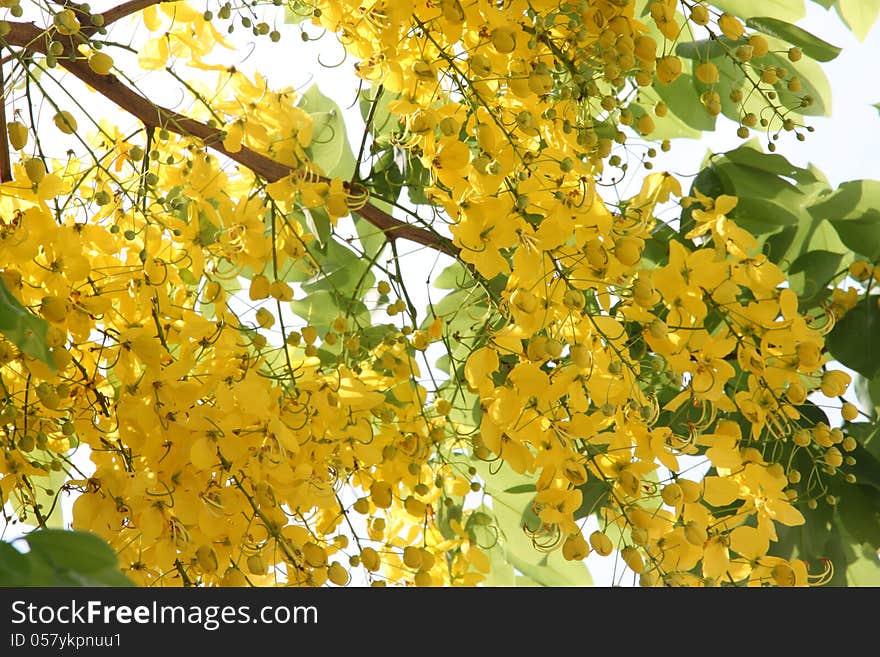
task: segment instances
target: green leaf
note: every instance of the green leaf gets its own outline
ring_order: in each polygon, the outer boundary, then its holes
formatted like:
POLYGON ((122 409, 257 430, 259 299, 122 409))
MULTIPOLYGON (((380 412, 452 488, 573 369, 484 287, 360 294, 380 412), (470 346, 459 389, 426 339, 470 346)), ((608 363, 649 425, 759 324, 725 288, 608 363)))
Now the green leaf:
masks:
POLYGON ((877 19, 880 9, 880 0, 837 0, 836 8, 838 13, 851 30, 860 41, 864 41, 877 19))
POLYGON ((805 518, 805 523, 800 526, 789 527, 780 525, 778 528, 779 542, 771 545, 771 553, 775 556, 790 558, 796 556, 809 562, 818 559, 827 554, 826 546, 828 537, 833 528, 831 508, 827 505, 822 505, 813 510, 805 508, 800 509, 805 518))
POLYGON ((0 276, 0 332, 10 341, 25 353, 46 363, 54 370, 54 363, 46 339, 48 324, 45 320, 28 311, 8 289, 4 280, 0 276))
POLYGON ((131 586, 132 584, 119 570, 116 554, 105 541, 95 535, 85 532, 54 529, 43 529, 27 535, 26 539, 30 548, 29 557, 40 560, 49 566, 55 573, 55 585, 68 586, 131 586))
MULTIPOLYGON (((34 476, 30 478, 36 491, 36 503, 41 506, 41 512, 47 527, 59 529, 63 527, 63 517, 60 493, 61 487, 67 479, 69 473, 63 468, 57 471, 51 470, 45 476, 34 476)), ((51 457, 47 454, 47 460, 51 457)))
POLYGON ((880 103, 876 103, 871 106, 877 109, 878 113, 880 113, 880 103))
POLYGON ((833 194, 808 209, 814 217, 828 220, 834 227, 843 243, 853 251, 862 255, 871 261, 880 259, 880 181, 870 180, 858 180, 843 183, 833 194))
MULTIPOLYGON (((824 409, 809 400, 802 404, 795 407, 801 418, 807 420, 810 424, 829 423, 829 419, 824 409)), ((803 466, 806 467, 812 462, 804 460, 803 466)), ((806 453, 804 457, 806 460, 806 453)))
POLYGON ((340 315, 352 317, 357 324, 368 325, 370 321, 369 312, 363 302, 357 299, 347 298, 328 290, 319 290, 308 294, 304 299, 295 299, 290 302, 291 311, 313 326, 321 333, 329 331, 332 323, 340 315))
POLYGON ((806 245, 806 249, 811 250, 825 250, 844 254, 841 266, 847 266, 854 260, 854 256, 847 248, 841 240, 838 233, 830 222, 824 220, 815 225, 809 240, 806 245))
POLYGON ((800 185, 815 183, 820 180, 814 172, 794 165, 781 155, 763 152, 757 142, 753 140, 733 150, 724 153, 724 157, 731 162, 790 180, 800 185))
POLYGON ((715 172, 710 164, 697 174, 691 187, 691 193, 696 190, 705 195, 713 198, 730 190, 724 186, 724 182, 715 172))
POLYGON ((808 561, 816 560, 826 555, 828 539, 834 528, 833 511, 828 505, 823 504, 814 509, 804 508, 800 509, 806 520, 805 524, 799 527, 787 528, 793 535, 797 546, 798 556, 808 561))
POLYGON ((804 306, 812 305, 819 298, 824 297, 828 290, 828 284, 840 269, 844 254, 821 250, 807 252, 798 257, 791 265, 789 269, 789 282, 791 289, 797 293, 804 306))
MULTIPOLYGON (((880 425, 875 421, 870 422, 860 422, 846 423, 845 428, 847 434, 856 438, 860 444, 859 451, 864 447, 864 452, 870 456, 875 464, 880 457, 880 425)), ((863 469, 861 465, 857 463, 854 467, 859 469, 863 469)), ((872 481, 870 476, 867 481, 872 481)), ((880 407, 876 410, 880 411, 880 407)))
POLYGON ((827 584, 830 587, 844 587, 849 585, 847 575, 848 565, 856 560, 855 552, 853 546, 855 540, 846 532, 838 518, 837 522, 833 522, 828 526, 828 530, 824 537, 824 547, 821 555, 808 561, 810 572, 821 572, 825 569, 824 559, 829 559, 834 566, 834 570, 827 584))
MULTIPOLYGON (((680 113, 670 110, 665 117, 659 118, 654 115, 652 105, 657 103, 640 105, 632 102, 628 107, 632 113, 635 121, 647 114, 655 121, 655 128, 650 134, 650 139, 657 140, 680 138, 688 138, 695 139, 700 137, 701 132, 691 127, 680 113)), ((704 115, 708 118, 714 118, 705 113, 691 111, 683 116, 700 119, 700 115, 704 115)), ((644 93, 640 99, 644 102, 650 100, 651 93, 644 93)), ((692 88, 690 92, 693 97, 692 88)), ((714 128, 705 128, 709 130, 714 128)))
POLYGON ((823 40, 797 26, 785 21, 765 16, 748 18, 746 24, 751 28, 781 39, 795 46, 800 47, 805 55, 815 60, 825 62, 835 59, 840 53, 842 49, 823 40))
POLYGON ((791 22, 795 22, 805 17, 806 11, 803 0, 712 0, 711 4, 722 10, 739 17, 760 16, 768 16, 791 22))
POLYGON ((359 106, 362 118, 366 122, 372 107, 376 105, 370 127, 370 133, 377 138, 397 132, 399 128, 399 120, 397 116, 392 114, 388 108, 388 104, 400 96, 383 88, 380 95, 378 89, 371 88, 361 92, 359 99, 359 106))
POLYGON ((582 494, 582 501, 581 505, 574 513, 574 517, 578 519, 586 517, 596 512, 609 496, 611 492, 611 487, 607 482, 596 479, 591 476, 589 480, 579 488, 582 494))
POLYGON ((302 222, 306 228, 317 239, 317 245, 319 249, 324 249, 330 240, 332 229, 332 225, 328 214, 325 208, 320 207, 314 208, 302 208, 302 222))
POLYGON ((651 237, 645 243, 645 247, 642 254, 643 260, 651 263, 658 267, 662 267, 668 262, 669 244, 671 240, 680 240, 679 235, 676 231, 667 224, 658 222, 658 224, 652 232, 651 237))
POLYGON ((738 198, 737 206, 731 215, 742 227, 757 235, 775 231, 781 226, 798 224, 799 218, 797 210, 801 194, 796 186, 781 178, 770 176, 757 169, 737 165, 727 161, 719 161, 715 166, 715 172, 735 193, 738 198))
POLYGON ((829 222, 836 229, 841 241, 856 253, 860 253, 867 259, 872 261, 880 259, 880 208, 870 208, 862 215, 857 217, 853 216, 829 222))
POLYGON ((370 269, 370 261, 359 258, 354 252, 334 240, 330 240, 326 247, 325 258, 321 263, 321 272, 313 281, 302 283, 302 289, 307 293, 324 290, 332 292, 343 297, 361 297, 364 290, 370 288, 376 280, 370 269))
MULTIPOLYGON (((847 429, 852 435, 857 436, 860 443, 850 454, 857 462, 848 467, 848 471, 855 476, 858 484, 868 486, 880 493, 880 460, 867 448, 871 446, 871 433, 877 428, 875 423, 856 423, 847 425, 847 429), (865 427, 861 435, 856 431, 852 430, 857 427, 865 427)), ((842 485, 837 492, 843 495, 850 485, 842 485)))
POLYGON ((488 551, 491 570, 484 582, 484 586, 491 587, 508 587, 521 586, 524 584, 519 583, 514 567, 505 560, 504 549, 500 546, 496 546, 488 551))
MULTIPOLYGON (((827 220, 820 220, 808 215, 801 218, 796 226, 789 226, 765 239, 764 251, 770 259, 784 269, 803 255, 809 252, 820 251, 841 255, 838 270, 844 270, 854 259, 853 253, 842 242, 833 226, 827 220)), ((801 301, 804 306, 814 305, 824 298, 821 293, 813 298, 802 297, 801 301)), ((808 196, 821 196, 822 189, 814 185, 815 191, 808 196)), ((809 205, 809 198, 804 201, 804 205, 809 205)))
POLYGON ((716 121, 714 117, 703 111, 694 111, 699 101, 695 90, 692 72, 693 65, 690 59, 682 59, 682 74, 672 83, 645 88, 640 92, 638 104, 634 103, 629 106, 637 120, 643 113, 650 113, 655 122, 655 130, 650 134, 651 139, 660 140, 670 138, 699 138, 701 131, 714 131, 716 121), (660 100, 667 105, 669 112, 665 117, 657 117, 653 115, 653 108, 660 100))
POLYGON ((28 557, 17 550, 9 543, 0 541, 0 587, 7 587, 26 586, 30 585, 31 565, 28 557))
MULTIPOLYGON (((696 111, 694 85, 693 78, 690 74, 693 64, 688 60, 683 60, 683 71, 681 76, 671 83, 666 85, 658 85, 652 88, 663 102, 669 107, 670 115, 674 115, 687 126, 697 131, 710 131, 715 130, 716 118, 703 111, 696 111)), ((669 120, 669 116, 656 122, 659 127, 669 120)))
MULTIPOLYGON (((732 58, 727 56, 718 56, 710 60, 717 68, 719 75, 719 83, 715 85, 707 85, 694 78, 694 86, 698 97, 705 91, 710 90, 717 91, 720 95, 722 115, 738 123, 744 113, 753 113, 760 116, 767 105, 759 93, 747 93, 741 102, 735 102, 730 99, 730 90, 742 88, 742 73, 732 58)), ((694 105, 696 111, 705 111, 701 106, 694 105)))
POLYGON ((854 546, 857 555, 855 560, 847 565, 846 574, 846 578, 848 586, 869 587, 875 587, 880 586, 880 562, 876 550, 872 550, 869 546, 859 545, 854 546))
POLYGON ((880 490, 860 484, 852 484, 847 486, 844 494, 840 495, 837 507, 841 519, 848 532, 860 543, 867 543, 877 550, 880 546, 880 490))
POLYGON ((454 333, 458 331, 465 335, 471 335, 486 319, 486 311, 488 307, 488 296, 481 287, 474 286, 469 288, 466 287, 454 290, 433 306, 434 315, 442 319, 448 332, 454 333))
POLYGON ((73 571, 65 574, 72 581, 73 585, 87 587, 134 587, 133 582, 126 577, 117 567, 114 566, 87 573, 81 573, 73 571))
POLYGON ((872 419, 876 421, 880 415, 880 377, 869 379, 863 376, 857 374, 855 378, 854 387, 858 400, 863 408, 871 415, 872 419))
POLYGON ((348 138, 342 112, 335 102, 321 93, 317 84, 313 84, 301 98, 297 105, 313 117, 313 140, 305 150, 311 161, 329 178, 340 177, 348 180, 354 172, 356 163, 348 138))
MULTIPOLYGON (((742 227, 758 236, 767 235, 765 249, 774 262, 787 265, 807 250, 803 247, 813 238, 819 224, 807 209, 830 191, 821 174, 809 169, 797 167, 780 155, 763 153, 756 142, 747 142, 736 149, 710 157, 706 166, 695 179, 693 187, 703 193, 714 197, 724 193, 738 197, 738 205, 730 214, 742 227)), ((681 231, 683 235, 694 226, 690 217, 692 210, 686 209, 681 214, 681 231)), ((823 247, 812 245, 808 249, 847 252, 846 248, 823 247)))
POLYGON ((677 55, 688 60, 704 61, 721 57, 741 43, 720 35, 717 39, 703 39, 688 41, 682 41, 677 44, 675 51, 677 55))
POLYGON ((473 287, 475 284, 473 277, 463 264, 457 261, 444 269, 433 281, 433 286, 438 289, 447 290, 455 290, 473 287))
MULTIPOLYGON (((543 552, 537 549, 533 541, 526 533, 522 525, 522 515, 503 505, 495 509, 495 514, 503 533, 505 552, 508 562, 521 573, 541 586, 552 587, 592 586, 592 579, 584 562, 565 561, 560 548, 550 552, 543 552)), ((532 496, 523 496, 530 502, 532 496)))
MULTIPOLYGON (((768 36, 767 40, 770 46, 770 54, 756 60, 763 65, 771 65, 792 71, 801 80, 802 90, 796 93, 788 91, 787 84, 783 81, 775 86, 778 96, 778 104, 784 107, 794 108, 796 114, 808 116, 830 116, 832 107, 832 92, 830 83, 826 74, 821 65, 809 58, 804 58, 795 63, 791 62, 786 55, 778 53, 788 51, 787 45, 784 41, 768 36), (813 104, 807 107, 800 107, 800 100, 807 95, 813 96, 813 104)), ((737 121, 739 117, 731 117, 737 121)))
POLYGON ((32 553, 40 556, 59 568, 74 570, 85 573, 98 571, 109 566, 116 566, 117 560, 115 552, 98 536, 85 532, 54 529, 43 529, 28 534, 26 539, 32 553))
POLYGON ((847 367, 871 379, 880 372, 880 309, 877 302, 880 297, 875 295, 862 300, 840 320, 836 324, 826 339, 826 344, 834 358, 847 367))
POLYGON ((504 490, 504 493, 512 494, 531 493, 535 493, 537 489, 534 484, 521 484, 510 487, 504 490))
MULTIPOLYGON (((356 213, 353 213, 354 224, 360 241, 364 251, 372 257, 377 254, 384 247, 386 240, 384 232, 356 213)), ((372 201, 371 203, 390 214, 392 213, 390 207, 381 207, 387 205, 381 202, 372 201)))
MULTIPOLYGON (((821 66, 810 58, 804 58, 795 63, 789 61, 786 54, 790 46, 784 41, 771 36, 766 36, 771 52, 752 61, 754 65, 760 67, 770 66, 781 67, 793 72, 801 81, 802 89, 795 94, 787 90, 787 82, 783 81, 774 86, 778 97, 777 104, 791 109, 794 114, 810 116, 830 116, 832 96, 830 83, 821 66), (805 108, 801 104, 801 99, 807 95, 813 96, 813 103, 805 108)), ((722 113, 733 121, 739 122, 744 112, 751 112, 761 117, 766 107, 766 102, 759 93, 747 93, 742 103, 735 103, 728 98, 730 90, 742 87, 743 77, 742 71, 732 57, 724 55, 727 49, 735 46, 737 42, 719 39, 680 43, 675 51, 682 56, 705 62, 707 58, 718 68, 720 83, 713 85, 707 85, 693 78, 697 96, 711 88, 720 94, 722 113)), ((692 111, 704 111, 691 100, 692 111)))

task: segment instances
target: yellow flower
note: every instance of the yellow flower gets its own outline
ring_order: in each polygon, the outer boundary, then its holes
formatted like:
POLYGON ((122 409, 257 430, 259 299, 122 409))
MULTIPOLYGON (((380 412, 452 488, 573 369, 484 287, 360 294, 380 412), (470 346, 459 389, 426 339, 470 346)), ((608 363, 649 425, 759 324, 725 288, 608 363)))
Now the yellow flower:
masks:
POLYGON ((683 66, 681 60, 677 57, 673 55, 667 55, 657 60, 657 77, 662 84, 668 84, 674 81, 681 75, 683 66))
POLYGON ((427 163, 438 179, 448 187, 455 189, 464 184, 464 176, 466 168, 470 161, 471 155, 469 148, 462 142, 452 137, 445 137, 438 142, 437 148, 427 163))
POLYGON ((822 393, 828 397, 836 397, 844 394, 853 380, 850 375, 840 370, 829 370, 823 374, 821 384, 822 393))
POLYGON ((774 521, 787 526, 795 526, 804 524, 805 520, 802 514, 794 507, 785 491, 788 481, 782 469, 749 462, 742 472, 735 477, 742 485, 741 497, 754 506, 757 516, 758 526, 773 541, 778 541, 774 521))
POLYGON ((700 321, 705 318, 707 311, 703 298, 703 291, 712 291, 726 279, 729 270, 727 264, 717 260, 714 252, 709 249, 701 249, 688 253, 683 245, 676 241, 670 241, 669 264, 654 272, 652 281, 671 311, 666 323, 674 325, 690 325, 692 320, 700 321))
POLYGON ((468 202, 463 208, 459 221, 450 228, 456 245, 462 249, 461 255, 462 259, 474 265, 483 276, 490 279, 501 273, 508 273, 511 267, 500 251, 514 246, 518 241, 516 232, 522 220, 510 215, 512 208, 510 203, 501 198, 494 198, 468 202), (497 221, 501 216, 505 217, 505 221, 497 221))

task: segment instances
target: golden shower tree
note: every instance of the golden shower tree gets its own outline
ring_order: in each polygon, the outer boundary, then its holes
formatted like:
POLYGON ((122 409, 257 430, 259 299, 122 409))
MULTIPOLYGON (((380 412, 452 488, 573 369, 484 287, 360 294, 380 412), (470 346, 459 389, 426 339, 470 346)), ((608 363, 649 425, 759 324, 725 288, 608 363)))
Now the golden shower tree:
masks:
MULTIPOLYGON (((645 585, 788 585, 864 583, 876 577, 880 486, 875 404, 880 404, 879 184, 856 180, 833 191, 818 171, 794 166, 776 152, 810 136, 809 117, 830 112, 828 83, 818 63, 836 58, 839 49, 796 26, 804 2, 632 0, 478 0, 241 2, 135 0, 98 7, 71 2, 3 0, 0 43, 4 107, 0 183, 0 493, 7 522, 36 525, 27 557, 0 543, 0 582, 119 582, 113 561, 138 585, 585 584, 590 552, 619 560, 626 579, 645 585), (231 65, 242 31, 254 46, 296 62, 298 38, 337 39, 354 61, 361 117, 350 117, 319 91, 276 87, 231 65), (691 185, 669 173, 647 171, 671 139, 713 130, 718 116, 732 119, 743 146, 708 159, 691 185), (402 264, 402 250, 417 250, 434 287, 423 304, 402 264), (51 529, 65 495, 73 496, 73 528, 100 536, 51 529), (602 186, 642 174, 641 190, 630 198, 601 193, 602 186), (157 82, 186 100, 164 107, 148 89, 157 82), (861 408, 843 399, 853 379, 836 362, 859 374, 861 408), (362 138, 349 144, 346 122, 361 120, 362 138)), ((837 10, 863 37, 880 3, 837 0, 837 10)))

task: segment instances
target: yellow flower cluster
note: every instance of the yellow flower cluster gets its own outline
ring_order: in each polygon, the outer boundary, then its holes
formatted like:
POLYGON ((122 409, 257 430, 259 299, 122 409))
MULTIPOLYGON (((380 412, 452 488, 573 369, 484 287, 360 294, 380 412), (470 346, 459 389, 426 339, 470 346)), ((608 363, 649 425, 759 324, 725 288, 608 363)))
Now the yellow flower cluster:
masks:
MULTIPOLYGON (((406 144, 434 176, 429 198, 446 208, 461 259, 487 280, 502 274, 506 281, 499 309, 504 319, 468 357, 464 373, 482 411, 479 427, 455 427, 477 445, 521 473, 537 473, 536 513, 578 559, 590 551, 574 517, 585 481, 599 479, 610 486, 604 521, 615 526, 643 583, 808 582, 804 563, 765 557, 777 523, 796 526, 804 520, 792 503, 823 494, 822 475, 799 492, 789 485, 799 474, 785 471, 793 449, 805 451, 816 469, 831 474, 844 462, 841 431, 813 424, 799 409, 813 389, 839 396, 849 382, 846 374, 824 371, 822 329, 798 313, 796 295, 783 287, 784 274, 760 252, 756 240, 727 217, 736 198, 691 198, 693 227, 672 240, 659 268, 642 256, 655 228, 654 206, 682 192, 669 174, 650 176, 640 193, 614 212, 597 197, 593 180, 614 143, 627 138, 613 123, 611 137, 600 137, 601 122, 622 118, 613 114, 625 82, 645 86, 672 82, 682 70, 681 62, 653 39, 647 26, 634 16, 632 2, 460 3, 454 1, 403 8, 394 4, 315 3, 314 21, 337 33, 348 50, 361 58, 358 73, 400 96, 389 108, 400 116, 410 138, 406 144), (699 485, 682 477, 681 456, 705 455, 716 471, 699 485), (660 406, 652 374, 662 371, 680 392, 660 406), (672 474, 665 488, 650 482, 659 465, 672 474)), ((663 37, 674 42, 683 26, 675 16, 677 2, 650 2, 650 15, 663 37)), ((743 23, 727 13, 717 17, 718 30, 733 40, 743 36, 743 23)), ((706 8, 696 4, 689 20, 700 27, 710 22, 706 8)), ((697 73, 706 83, 717 81, 717 72, 705 67, 697 73)))
MULTIPOLYGON (((66 455, 79 444, 88 445, 96 472, 65 484, 78 492, 73 523, 108 538, 129 575, 141 584, 346 584, 357 568, 373 583, 474 585, 482 581, 491 561, 467 527, 489 517, 479 510, 442 511, 480 485, 461 461, 499 459, 535 483, 534 509, 543 535, 570 561, 617 550, 644 585, 736 583, 802 585, 816 581, 803 561, 768 556, 779 527, 803 523, 797 504, 816 504, 856 444, 839 430, 811 420, 803 409, 811 391, 841 396, 850 378, 826 368, 821 325, 801 313, 780 269, 760 253, 756 240, 729 218, 736 198, 690 197, 680 233, 659 231, 654 208, 683 193, 671 174, 651 174, 637 195, 613 207, 598 196, 595 182, 614 145, 627 141, 626 125, 648 135, 654 120, 629 116, 619 106, 629 91, 675 80, 682 63, 654 39, 628 0, 401 3, 322 0, 309 4, 314 22, 335 33, 358 61, 357 73, 396 97, 387 107, 400 122, 395 144, 430 174, 425 198, 444 210, 458 257, 480 281, 500 283, 492 300, 494 317, 474 339, 449 398, 423 387, 415 355, 446 336, 441 319, 368 338, 368 323, 341 315, 322 336, 314 326, 285 327, 280 305, 295 296, 289 281, 322 274, 307 248, 315 237, 294 216, 303 209, 323 208, 334 222, 365 203, 341 179, 326 180, 306 155, 313 138, 312 117, 294 105, 294 91, 270 91, 264 81, 219 68, 222 88, 203 118, 224 117, 222 149, 232 155, 245 148, 294 168, 294 173, 268 185, 244 169, 232 174, 198 141, 151 131, 146 153, 106 125, 93 146, 103 157, 52 163, 37 176, 22 165, 0 189, 0 258, 3 280, 17 298, 48 321, 53 368, 0 341, 4 456, 0 463, 0 492, 23 516, 40 512, 35 482, 53 470, 74 468, 66 455), (581 515, 585 487, 599 485, 602 530, 585 537, 581 515), (258 305, 254 321, 242 319, 240 277, 251 279, 247 297, 258 305), (694 456, 713 469, 702 481, 685 476, 694 456), (471 404, 476 420, 468 424, 450 411, 471 404), (812 468, 806 480, 792 462, 812 468)), ((143 22, 154 34, 139 56, 144 69, 160 69, 174 56, 200 68, 223 39, 203 14, 178 1, 147 9, 143 22)), ((673 1, 651 2, 652 28, 673 42, 681 28, 673 1)), ((742 23, 725 13, 713 22, 731 39, 742 35, 742 23)), ((702 27, 711 17, 698 2, 687 20, 702 27)))
MULTIPOLYGON (((72 475, 64 488, 81 492, 74 505, 74 525, 106 537, 118 552, 125 571, 140 584, 346 584, 350 568, 362 564, 369 579, 378 583, 404 579, 422 584, 474 584, 488 568, 486 557, 459 526, 457 538, 443 537, 430 521, 442 490, 467 491, 469 480, 430 462, 442 417, 425 411, 426 391, 419 384, 414 354, 439 337, 439 323, 425 331, 403 333, 389 328, 376 346, 360 347, 361 326, 342 316, 320 340, 344 342, 343 355, 329 366, 316 357, 317 331, 309 325, 287 333, 279 346, 267 329, 277 318, 265 303, 257 314, 258 325, 241 319, 232 308, 240 274, 250 266, 256 271, 249 295, 275 304, 293 297, 283 272, 313 270, 304 245, 311 237, 289 216, 293 206, 274 199, 249 174, 227 176, 216 157, 186 141, 168 138, 152 144, 158 153, 151 193, 137 201, 140 162, 124 139, 94 144, 108 152, 104 167, 114 169, 118 192, 103 200, 107 169, 59 163, 36 185, 18 165, 15 180, 0 186, 0 258, 4 283, 19 300, 50 323, 48 338, 54 368, 1 341, 4 457, 0 462, 2 500, 11 502, 22 519, 38 522, 50 509, 38 507, 38 488, 49 472, 67 469, 72 475), (82 477, 68 455, 80 444, 89 446, 95 473, 82 477), (368 534, 350 544, 349 515, 369 514, 368 534), (88 203, 88 216, 61 205, 71 192, 88 203), (367 491, 362 499, 350 497, 353 490, 367 491)), ((274 144, 285 127, 264 120, 274 144)))

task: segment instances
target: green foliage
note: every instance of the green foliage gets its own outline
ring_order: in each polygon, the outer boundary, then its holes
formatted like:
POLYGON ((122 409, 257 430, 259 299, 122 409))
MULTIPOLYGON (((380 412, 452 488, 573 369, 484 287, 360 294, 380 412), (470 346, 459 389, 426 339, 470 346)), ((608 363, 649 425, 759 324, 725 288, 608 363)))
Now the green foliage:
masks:
POLYGON ((761 16, 750 18, 746 21, 747 26, 766 34, 783 40, 802 49, 805 55, 817 61, 826 62, 834 59, 841 53, 841 48, 834 46, 799 27, 788 22, 774 18, 761 16))
MULTIPOLYGON (((760 151, 754 142, 749 142, 738 148, 710 158, 710 163, 695 179, 693 188, 706 195, 713 196, 720 194, 737 196, 739 200, 732 217, 742 227, 759 236, 775 233, 788 226, 795 230, 812 222, 808 209, 822 194, 830 192, 828 186, 811 171, 794 166, 780 155, 766 154, 760 151)), ((800 245, 791 243, 783 255, 790 259, 800 254, 800 245)), ((682 223, 683 233, 690 229, 689 220, 682 223)))
POLYGON ((850 28, 860 41, 864 40, 873 26, 880 12, 880 0, 837 0, 834 4, 836 10, 843 20, 850 28))
POLYGON ((816 305, 828 295, 828 284, 837 277, 841 269, 843 254, 824 250, 813 250, 802 254, 795 259, 789 270, 790 277, 789 282, 791 289, 796 292, 801 302, 807 307, 816 305))
MULTIPOLYGON (((855 382, 855 392, 860 403, 873 422, 866 426, 873 426, 876 431, 865 436, 869 439, 880 430, 880 425, 875 424, 880 415, 880 375, 870 379, 857 375, 855 382)), ((863 442, 875 456, 880 456, 880 441, 873 445, 873 450, 871 444, 867 441, 863 442)))
POLYGON ((864 298, 837 323, 827 338, 826 343, 834 358, 843 364, 870 379, 880 373, 880 309, 877 304, 880 297, 875 295, 864 298))
POLYGON ((880 182, 871 180, 858 180, 844 183, 821 203, 810 209, 811 214, 817 218, 827 219, 833 225, 844 244, 854 252, 871 261, 880 259, 880 182))
POLYGON ((116 555, 105 541, 90 533, 57 529, 40 529, 18 540, 26 542, 29 549, 26 553, 19 552, 11 543, 0 542, 0 587, 18 586, 77 587, 84 586, 107 587, 124 587, 133 585, 119 570, 116 555))
POLYGON ((767 16, 786 21, 795 22, 807 15, 803 0, 714 0, 711 4, 722 10, 741 16, 767 16))
MULTIPOLYGON (((840 48, 795 24, 807 15, 804 0, 717 0, 711 3, 719 10, 745 17, 748 28, 766 35, 770 48, 767 54, 753 59, 744 67, 731 56, 738 46, 746 44, 746 38, 735 41, 719 34, 706 39, 699 35, 680 35, 674 52, 682 58, 682 74, 672 83, 647 89, 642 93, 638 103, 630 106, 636 118, 659 99, 670 109, 668 116, 658 121, 654 136, 659 139, 677 137, 697 138, 703 132, 715 129, 715 117, 700 109, 700 94, 710 88, 720 94, 722 115, 738 123, 746 112, 766 117, 762 112, 768 101, 764 94, 756 91, 748 81, 742 86, 743 76, 750 67, 753 80, 756 72, 771 66, 783 68, 799 78, 803 88, 795 93, 790 92, 785 83, 776 85, 777 97, 772 103, 784 109, 783 113, 790 118, 798 116, 829 116, 831 108, 831 88, 824 71, 816 62, 830 62, 840 54, 840 48), (721 78, 718 84, 706 85, 698 81, 692 73, 696 65, 706 61, 716 64, 721 78), (787 56, 788 49, 794 46, 802 50, 803 58, 794 63, 787 56), (730 91, 741 87, 745 95, 743 102, 732 102, 729 97, 730 91), (808 96, 812 97, 812 104, 802 105, 801 100, 808 96)), ((812 0, 826 9, 834 8, 846 24, 860 40, 864 40, 880 12, 880 0, 812 0)), ((658 42, 664 41, 652 21, 647 20, 649 32, 658 42)), ((644 16, 649 12, 650 2, 642 1, 635 12, 644 16)))
MULTIPOLYGON (((845 279, 848 265, 858 257, 876 263, 880 256, 880 182, 867 180, 846 182, 834 190, 818 170, 794 166, 783 156, 761 152, 754 142, 709 158, 705 167, 694 180, 693 188, 711 196, 726 194, 737 196, 740 202, 730 216, 759 237, 764 253, 787 273, 791 288, 798 294, 801 311, 819 317, 834 287, 845 279)), ((857 379, 857 391, 863 407, 874 413, 874 422, 846 423, 846 432, 859 440, 859 447, 850 454, 856 461, 848 470, 856 476, 856 484, 837 484, 827 493, 837 500, 833 507, 821 499, 814 510, 805 510, 805 526, 784 528, 774 552, 780 556, 804 558, 819 572, 828 558, 838 567, 830 585, 878 585, 880 572, 876 557, 880 544, 880 441, 877 437, 876 413, 880 406, 880 313, 877 295, 865 296, 835 324, 825 339, 830 358, 863 375, 857 379)), ((817 406, 804 406, 799 409, 817 421, 830 422, 817 406)), ((681 232, 686 232, 693 224, 688 210, 682 213, 681 232)), ((813 467, 804 461, 802 468, 805 478, 813 467)))
POLYGON ((369 121, 369 131, 377 140, 397 132, 399 127, 398 120, 389 109, 389 103, 396 99, 397 95, 386 91, 381 87, 367 89, 359 95, 359 108, 364 122, 369 121))
MULTIPOLYGON (((63 467, 56 470, 49 469, 46 475, 38 476, 31 476, 30 480, 34 490, 36 507, 40 508, 44 527, 60 529, 63 525, 63 516, 60 497, 61 488, 69 476, 68 470, 63 467)), ((56 459, 55 455, 44 450, 37 450, 31 454, 41 462, 48 463, 56 459)))
POLYGON ((658 137, 663 138, 662 132, 667 124, 673 121, 684 124, 685 128, 678 134, 669 136, 688 137, 699 137, 701 131, 712 131, 715 127, 715 118, 703 111, 694 111, 693 102, 696 83, 692 74, 693 64, 690 59, 683 59, 683 73, 671 84, 651 88, 669 108, 670 112, 665 120, 658 122, 658 137))
POLYGON ((312 163, 316 164, 322 174, 330 178, 336 177, 351 178, 355 167, 355 158, 348 140, 343 115, 339 107, 329 98, 322 94, 316 83, 310 87, 301 97, 298 106, 313 117, 313 137, 309 147, 305 149, 312 163))
POLYGON ((49 326, 46 321, 30 312, 12 295, 2 277, 0 277, 0 333, 25 353, 41 360, 54 367, 49 348, 46 341, 46 335, 49 326))
MULTIPOLYGON (((837 499, 835 506, 820 502, 813 510, 805 509, 806 524, 802 526, 781 528, 780 539, 773 552, 787 558, 800 558, 806 560, 816 571, 821 571, 828 560, 836 566, 830 586, 875 586, 880 584, 880 568, 876 556, 880 540, 880 461, 860 447, 853 454, 857 462, 857 484, 837 484, 828 492, 837 499)), ((846 428, 852 434, 856 434, 853 424, 846 428)))
MULTIPOLYGON (((738 123, 747 112, 764 117, 767 97, 751 88, 752 83, 747 81, 743 87, 744 68, 732 54, 738 46, 746 44, 747 40, 734 41, 722 36, 708 39, 682 40, 677 44, 675 52, 683 61, 683 74, 670 85, 658 86, 658 92, 670 108, 670 115, 693 128, 704 130, 714 130, 714 118, 700 108, 700 95, 707 90, 717 91, 720 95, 722 115, 738 123), (717 67, 720 79, 719 83, 708 86, 689 73, 699 64, 708 61, 717 67), (732 102, 729 92, 741 88, 745 95, 741 102, 732 102)), ((789 71, 800 79, 802 88, 797 94, 789 91, 784 83, 776 86, 777 99, 773 104, 786 108, 788 116, 829 116, 831 108, 831 86, 823 70, 807 53, 799 62, 791 62, 785 54, 791 45, 809 42, 809 33, 798 33, 786 39, 767 35, 770 50, 765 56, 752 58, 750 64, 759 68, 776 67, 789 71), (812 104, 803 104, 801 100, 807 96, 812 97, 812 104)), ((808 49, 824 61, 833 58, 832 53, 836 48, 817 39, 808 49)), ((770 32, 768 25, 779 25, 771 22, 764 24, 764 30, 770 32)), ((657 122, 660 128, 669 118, 657 122)), ((787 30, 779 29, 781 34, 787 30)))

